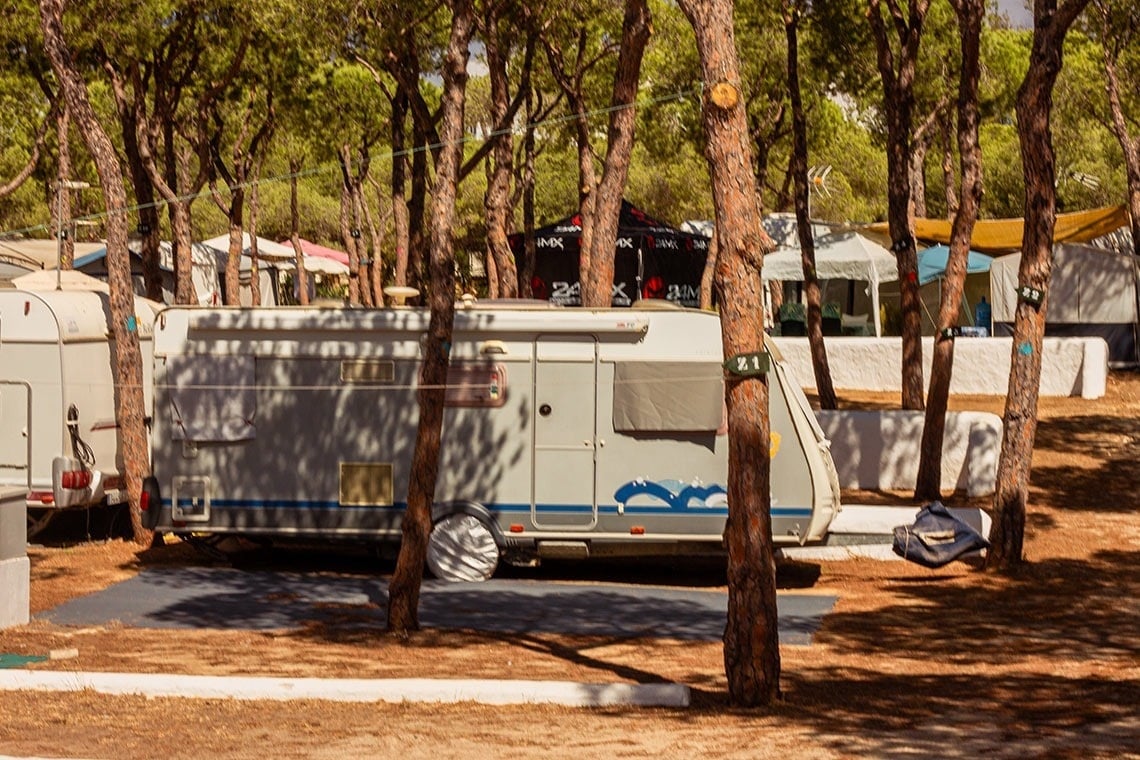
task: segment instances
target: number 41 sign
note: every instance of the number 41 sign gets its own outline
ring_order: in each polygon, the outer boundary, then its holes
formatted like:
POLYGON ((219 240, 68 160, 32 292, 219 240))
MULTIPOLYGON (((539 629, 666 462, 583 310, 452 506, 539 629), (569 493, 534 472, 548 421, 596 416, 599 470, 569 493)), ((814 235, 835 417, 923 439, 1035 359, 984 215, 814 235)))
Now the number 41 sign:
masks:
POLYGON ((766 374, 770 367, 770 359, 768 354, 762 351, 738 354, 732 357, 724 363, 724 367, 729 373, 743 377, 753 377, 766 374))

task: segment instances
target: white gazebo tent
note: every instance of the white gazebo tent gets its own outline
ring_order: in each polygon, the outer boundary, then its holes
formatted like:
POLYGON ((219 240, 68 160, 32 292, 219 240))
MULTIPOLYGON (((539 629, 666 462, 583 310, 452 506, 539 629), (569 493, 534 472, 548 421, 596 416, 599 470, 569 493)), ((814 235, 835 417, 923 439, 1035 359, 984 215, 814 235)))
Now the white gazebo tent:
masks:
MULTIPOLYGON (((879 293, 879 284, 898 280, 897 259, 886 249, 861 234, 854 232, 833 232, 815 237, 815 257, 817 277, 821 280, 853 280, 867 283, 867 292, 871 306, 870 320, 876 336, 881 336, 879 293)), ((802 253, 799 247, 782 247, 763 259, 763 279, 797 282, 804 280, 802 253)))

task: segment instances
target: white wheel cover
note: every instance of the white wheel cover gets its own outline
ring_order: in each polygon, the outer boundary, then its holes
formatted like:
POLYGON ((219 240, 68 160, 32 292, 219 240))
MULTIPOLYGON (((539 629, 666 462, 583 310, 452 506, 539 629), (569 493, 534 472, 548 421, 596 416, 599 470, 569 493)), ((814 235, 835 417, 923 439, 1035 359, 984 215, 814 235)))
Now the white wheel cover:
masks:
POLYGON ((455 514, 444 518, 434 526, 429 539, 427 554, 427 564, 432 574, 438 579, 456 582, 463 581, 485 581, 493 575, 499 559, 499 550, 490 529, 477 517, 464 514, 455 514))

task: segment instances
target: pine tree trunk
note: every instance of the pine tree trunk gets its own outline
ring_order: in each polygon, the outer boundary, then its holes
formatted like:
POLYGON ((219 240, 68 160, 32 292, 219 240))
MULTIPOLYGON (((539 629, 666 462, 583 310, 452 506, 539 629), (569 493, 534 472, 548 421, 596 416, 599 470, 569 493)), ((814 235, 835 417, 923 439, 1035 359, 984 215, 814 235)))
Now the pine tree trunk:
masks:
POLYGON ((621 204, 628 174, 630 156, 633 148, 636 113, 635 108, 642 58, 650 36, 650 14, 646 0, 626 0, 621 42, 615 74, 607 139, 607 150, 602 177, 597 189, 588 254, 585 249, 587 240, 582 240, 583 254, 580 275, 583 306, 607 307, 612 304, 614 272, 621 204))
POLYGON ((393 157, 391 175, 391 189, 394 230, 395 260, 393 283, 398 286, 408 286, 409 247, 410 243, 409 222, 409 212, 406 197, 406 175, 407 171, 405 127, 407 112, 407 95, 399 87, 393 99, 391 133, 393 157))
POLYGON ((304 254, 299 233, 299 215, 298 176, 301 166, 300 161, 291 158, 289 163, 290 169, 290 240, 294 250, 295 256, 296 269, 294 274, 297 291, 297 300, 300 305, 309 305, 308 280, 311 275, 306 271, 304 254))
MULTIPOLYGON (((1120 96, 1120 86, 1116 60, 1105 41, 1104 46, 1104 66, 1106 77, 1106 91, 1109 99, 1112 132, 1121 146, 1126 176, 1130 225, 1134 255, 1140 256, 1140 136, 1133 137, 1129 130, 1129 123, 1125 115, 1120 96)), ((1110 35, 1111 29, 1105 29, 1103 34, 1110 35)))
POLYGON ((1034 11, 1035 26, 1028 70, 1018 93, 1016 108, 1020 148, 1025 178, 1025 220, 1018 285, 1035 289, 1041 296, 1039 305, 1020 298, 1015 313, 1010 382, 1004 416, 1004 428, 993 507, 993 519, 986 565, 989 570, 1012 571, 1022 564, 1031 459, 1037 424, 1037 408, 1041 371, 1041 352, 1049 293, 1056 212, 1055 193, 1055 162, 1050 124, 1053 89, 1062 66, 1062 48, 1068 28, 1089 0, 1069 0, 1058 10, 1052 0, 1037 0, 1034 11))
POLYGON ((351 187, 351 159, 349 147, 343 144, 339 155, 342 178, 342 184, 340 190, 340 203, 339 222, 343 243, 349 259, 348 288, 348 304, 355 306, 361 305, 361 258, 359 250, 359 232, 353 224, 353 199, 351 187))
POLYGON ((970 242, 980 206, 983 188, 981 155, 979 145, 978 83, 980 76, 980 38, 986 0, 953 0, 959 21, 962 60, 958 96, 958 142, 962 181, 961 199, 953 223, 948 260, 942 291, 932 359, 931 376, 914 496, 919 500, 941 499, 942 451, 949 392, 953 369, 954 340, 943 333, 958 324, 960 307, 965 283, 970 242))
POLYGON ((902 320, 902 405, 903 409, 920 410, 924 408, 924 392, 920 302, 917 275, 917 255, 910 214, 910 138, 914 97, 913 84, 924 19, 930 0, 914 0, 895 18, 892 27, 899 37, 896 51, 890 43, 879 0, 868 0, 868 17, 876 44, 877 63, 884 94, 884 109, 887 127, 888 221, 892 243, 891 250, 897 256, 902 320))
POLYGON ((262 306, 264 296, 261 292, 259 272, 260 268, 260 252, 258 246, 258 225, 260 201, 259 194, 259 172, 254 171, 249 186, 249 209, 248 232, 250 240, 250 246, 251 268, 250 272, 251 306, 262 306))
POLYGON ((429 172, 428 165, 427 135, 417 119, 412 119, 414 150, 411 163, 411 191, 408 206, 409 249, 408 284, 424 293, 431 284, 424 282, 424 266, 427 241, 425 235, 425 219, 427 208, 429 172))
POLYGON ((63 0, 40 0, 39 9, 45 48, 53 70, 60 82, 70 111, 96 165, 107 210, 107 261, 113 343, 114 378, 118 389, 116 396, 116 420, 119 430, 133 535, 136 542, 147 545, 152 535, 142 525, 139 504, 144 473, 148 471, 148 452, 144 418, 142 360, 129 261, 127 199, 122 169, 114 146, 102 127, 89 99, 85 82, 81 78, 63 36, 63 0))
MULTIPOLYGON (((702 119, 707 139, 706 151, 712 182, 718 251, 715 280, 720 297, 722 336, 725 357, 764 349, 761 267, 764 253, 772 247, 762 228, 760 208, 751 171, 752 166, 734 35, 731 0, 678 0, 694 30, 706 89, 702 104, 702 119)), ((735 706, 765 706, 779 698, 780 659, 777 622, 775 566, 770 521, 770 459, 769 390, 767 376, 726 381, 729 437, 729 512, 724 537, 728 552, 728 618, 724 636, 724 656, 730 699, 735 706)))
MULTIPOLYGON (((57 199, 58 204, 57 217, 63 226, 57 232, 61 255, 57 266, 61 269, 74 269, 74 230, 70 229, 72 199, 69 191, 64 187, 58 192, 57 199)), ((57 121, 58 165, 58 180, 61 184, 70 180, 71 176, 70 127, 69 109, 65 105, 59 109, 57 121)))
POLYGON ((810 191, 807 178, 807 127, 800 87, 798 57, 798 28, 799 11, 798 4, 785 4, 785 27, 787 42, 788 89, 793 119, 793 142, 791 172, 794 176, 794 199, 798 234, 805 278, 804 285, 807 301, 806 328, 820 408, 830 410, 837 409, 838 403, 832 381, 822 329, 822 295, 816 268, 813 230, 810 217, 810 191))
MULTIPOLYGON (((510 185, 513 172, 513 131, 504 129, 491 136, 494 145, 488 157, 489 175, 484 201, 487 229, 486 267, 491 297, 514 298, 518 296, 518 274, 508 238, 511 223, 510 202, 510 185)), ((485 45, 491 92, 491 107, 490 120, 493 125, 500 125, 506 118, 510 109, 506 52, 501 49, 495 17, 489 12, 486 24, 489 28, 485 45)))
POLYGON ((142 242, 141 260, 146 297, 160 303, 164 300, 159 243, 160 238, 158 206, 155 202, 155 188, 140 153, 137 135, 138 125, 133 113, 128 109, 121 109, 120 116, 125 154, 129 168, 138 208, 139 225, 137 230, 142 242))
POLYGON ((424 346, 419 395, 419 420, 400 551, 389 586, 388 631, 404 637, 419 627, 418 606, 431 523, 431 512, 438 471, 447 376, 454 315, 455 271, 452 232, 456 216, 455 205, 462 154, 463 119, 469 43, 473 32, 474 14, 470 0, 453 0, 451 34, 444 62, 440 133, 442 147, 436 164, 437 176, 432 195, 430 266, 431 289, 430 298, 431 318, 424 346))

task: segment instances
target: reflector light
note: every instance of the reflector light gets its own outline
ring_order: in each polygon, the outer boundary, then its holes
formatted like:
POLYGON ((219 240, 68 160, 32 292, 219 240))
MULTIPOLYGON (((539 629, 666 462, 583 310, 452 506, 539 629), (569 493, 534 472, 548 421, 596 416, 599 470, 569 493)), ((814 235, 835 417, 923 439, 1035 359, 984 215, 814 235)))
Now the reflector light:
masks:
POLYGON ((520 533, 524 532, 524 526, 521 524, 511 524, 509 527, 509 532, 514 533, 520 533))
POLYGON ((62 488, 73 490, 85 489, 91 484, 91 475, 88 471, 82 470, 77 471, 65 471, 61 473, 60 483, 62 488))
POLYGON ((645 528, 642 526, 631 526, 630 531, 630 535, 645 535, 645 528))

